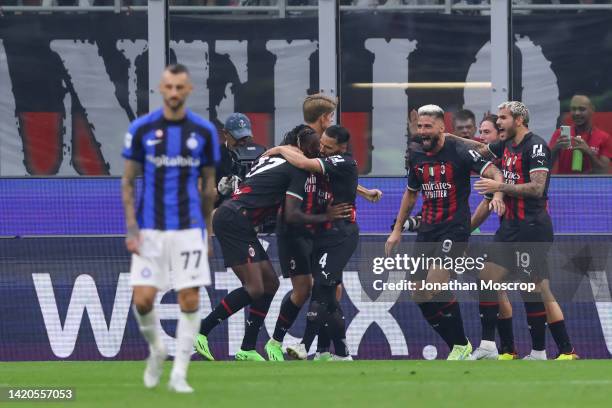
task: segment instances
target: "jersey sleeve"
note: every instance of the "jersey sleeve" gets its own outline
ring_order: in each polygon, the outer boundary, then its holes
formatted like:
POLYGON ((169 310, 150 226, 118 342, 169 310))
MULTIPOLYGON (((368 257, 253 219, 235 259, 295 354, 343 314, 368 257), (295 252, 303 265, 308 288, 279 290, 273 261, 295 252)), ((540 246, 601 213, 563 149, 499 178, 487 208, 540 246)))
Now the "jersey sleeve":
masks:
POLYGON ((487 145, 487 146, 489 150, 495 157, 496 158, 501 158, 503 154, 505 142, 501 141, 496 141, 498 142, 491 143, 487 145))
POLYGON ((218 139, 218 133, 215 127, 210 122, 207 123, 205 128, 206 132, 205 139, 205 144, 203 150, 202 148, 201 166, 216 166, 220 163, 221 157, 220 147, 218 139))
POLYGON ((290 173, 290 179, 288 188, 286 194, 302 201, 305 196, 305 187, 308 176, 308 173, 293 166, 289 166, 293 169, 290 173))
POLYGON ((494 163, 487 160, 479 153, 475 150, 467 147, 463 145, 458 145, 458 152, 463 160, 463 161, 472 171, 482 175, 486 169, 488 167, 494 163))
POLYGON ((551 152, 548 146, 544 143, 539 143, 537 142, 530 145, 529 148, 530 150, 526 154, 529 167, 529 173, 536 171, 550 171, 551 165, 551 152))
POLYGON ((418 179, 417 175, 417 171, 415 166, 411 166, 407 171, 407 189, 413 191, 417 191, 421 190, 422 182, 418 179))
POLYGON ((132 123, 129 128, 124 138, 124 148, 123 146, 122 156, 127 159, 133 160, 144 164, 145 155, 144 147, 142 141, 143 137, 143 133, 139 131, 139 127, 136 123, 132 123))
POLYGON ((326 174, 338 176, 347 175, 351 175, 353 170, 354 165, 352 160, 348 160, 341 155, 336 155, 317 159, 320 163, 323 173, 326 174))

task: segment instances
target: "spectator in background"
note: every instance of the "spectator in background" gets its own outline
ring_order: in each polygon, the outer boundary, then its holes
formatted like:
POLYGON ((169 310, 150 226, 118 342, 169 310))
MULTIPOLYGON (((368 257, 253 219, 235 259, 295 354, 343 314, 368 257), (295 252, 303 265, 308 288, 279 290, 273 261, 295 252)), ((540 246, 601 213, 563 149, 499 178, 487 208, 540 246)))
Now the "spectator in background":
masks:
POLYGON ((570 111, 573 123, 571 127, 571 138, 561 136, 560 128, 556 130, 552 136, 549 145, 552 152, 553 174, 605 174, 609 172, 610 159, 612 155, 612 139, 608 133, 594 126, 592 121, 595 108, 588 96, 577 94, 572 97, 570 104, 570 111), (573 171, 572 166, 573 149, 582 152, 583 158, 581 169, 573 171))
POLYGON ((499 128, 497 124, 497 115, 491 114, 486 114, 481 122, 479 130, 480 136, 480 140, 484 143, 488 144, 496 142, 500 139, 499 134, 499 128))
POLYGON ((457 112, 453 115, 453 126, 455 134, 460 137, 473 140, 477 130, 475 122, 475 116, 472 110, 464 109, 457 112))
POLYGON ((227 119, 224 128, 220 129, 220 133, 224 138, 224 143, 221 144, 221 161, 217 169, 217 188, 219 195, 215 204, 215 208, 219 206, 225 199, 229 198, 240 182, 244 180, 247 173, 250 169, 252 165, 267 148, 253 142, 253 138, 251 122, 247 116, 241 113, 236 113, 231 114, 227 119))

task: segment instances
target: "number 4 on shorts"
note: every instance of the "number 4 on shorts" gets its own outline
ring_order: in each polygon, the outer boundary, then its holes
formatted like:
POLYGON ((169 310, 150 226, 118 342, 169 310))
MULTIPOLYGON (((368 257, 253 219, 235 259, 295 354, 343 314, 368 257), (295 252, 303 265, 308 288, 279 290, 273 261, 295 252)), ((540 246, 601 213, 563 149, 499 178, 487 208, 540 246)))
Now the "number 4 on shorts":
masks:
POLYGON ((327 256, 327 252, 323 254, 319 261, 319 263, 321 267, 321 269, 324 269, 326 265, 327 256))

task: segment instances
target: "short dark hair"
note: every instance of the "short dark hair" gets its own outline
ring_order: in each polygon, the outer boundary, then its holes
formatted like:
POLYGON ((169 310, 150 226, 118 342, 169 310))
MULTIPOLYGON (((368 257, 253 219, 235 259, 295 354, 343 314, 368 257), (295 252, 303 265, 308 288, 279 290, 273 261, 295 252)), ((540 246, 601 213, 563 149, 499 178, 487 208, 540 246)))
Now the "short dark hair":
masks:
POLYGON ((474 124, 476 123, 475 116, 475 115, 471 110, 467 109, 463 109, 458 111, 453 115, 453 121, 461 120, 462 121, 468 120, 472 120, 474 124))
POLYGON ((489 114, 485 116, 481 122, 482 123, 486 121, 491 122, 496 130, 497 130, 499 133, 500 129, 497 124, 497 122, 498 116, 494 114, 489 114))
POLYGON ((169 72, 174 75, 180 74, 183 73, 187 74, 189 76, 190 74, 188 69, 185 65, 177 63, 175 64, 170 64, 166 66, 165 70, 169 72))
POLYGON ((350 135, 349 131, 345 128, 341 126, 336 125, 332 125, 326 129, 324 133, 328 136, 336 140, 337 143, 340 144, 348 143, 350 139, 350 135))

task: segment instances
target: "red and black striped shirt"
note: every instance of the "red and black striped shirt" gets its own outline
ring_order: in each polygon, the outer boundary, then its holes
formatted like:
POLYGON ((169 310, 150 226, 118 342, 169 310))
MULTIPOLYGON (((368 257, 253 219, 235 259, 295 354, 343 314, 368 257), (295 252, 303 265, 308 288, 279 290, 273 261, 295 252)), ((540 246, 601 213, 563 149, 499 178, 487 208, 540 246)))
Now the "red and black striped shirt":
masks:
POLYGON ((531 182, 531 173, 537 171, 544 171, 548 173, 544 192, 541 198, 516 197, 508 195, 504 196, 506 211, 503 217, 504 220, 519 220, 532 219, 547 209, 547 193, 550 179, 551 153, 545 141, 541 137, 529 132, 518 145, 514 145, 512 140, 500 141, 488 145, 489 149, 494 156, 501 159, 500 166, 507 184, 525 184, 531 182))
POLYGON ((474 171, 481 174, 491 162, 486 161, 482 156, 462 143, 446 137, 443 148, 436 154, 426 153, 420 148, 411 151, 410 164, 407 189, 414 191, 421 190, 423 199, 421 231, 429 231, 453 224, 459 224, 469 227, 470 221, 470 212, 468 200, 471 189, 470 184, 470 172, 474 171))

